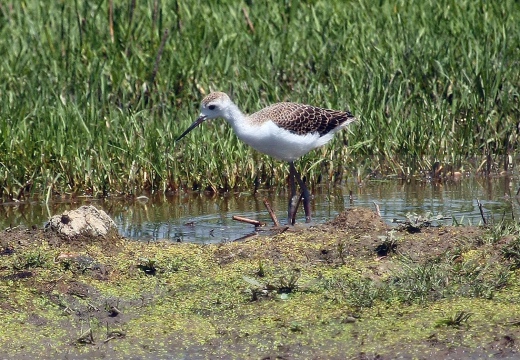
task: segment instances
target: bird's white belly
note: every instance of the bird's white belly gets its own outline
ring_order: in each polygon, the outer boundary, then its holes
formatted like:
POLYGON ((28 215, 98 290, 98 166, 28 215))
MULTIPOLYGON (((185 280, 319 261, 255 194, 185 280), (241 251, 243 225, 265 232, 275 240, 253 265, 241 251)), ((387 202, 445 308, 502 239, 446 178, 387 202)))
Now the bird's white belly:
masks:
POLYGON ((320 137, 318 133, 314 133, 303 135, 298 135, 279 127, 270 121, 257 126, 250 126, 246 128, 235 129, 238 137, 243 141, 258 151, 284 161, 293 161, 304 155, 308 152, 328 142, 333 135, 320 137))

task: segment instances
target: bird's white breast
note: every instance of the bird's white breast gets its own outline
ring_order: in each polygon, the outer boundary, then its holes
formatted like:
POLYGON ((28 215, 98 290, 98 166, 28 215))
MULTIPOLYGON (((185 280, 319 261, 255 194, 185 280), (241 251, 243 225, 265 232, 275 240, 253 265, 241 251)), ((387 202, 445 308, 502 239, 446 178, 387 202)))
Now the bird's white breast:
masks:
POLYGON ((333 134, 320 137, 318 133, 312 133, 304 135, 298 135, 279 127, 271 121, 267 121, 263 123, 251 125, 246 123, 245 126, 239 126, 242 124, 235 124, 235 131, 240 139, 258 151, 284 161, 293 161, 297 159, 314 149, 325 144, 332 138, 333 134))

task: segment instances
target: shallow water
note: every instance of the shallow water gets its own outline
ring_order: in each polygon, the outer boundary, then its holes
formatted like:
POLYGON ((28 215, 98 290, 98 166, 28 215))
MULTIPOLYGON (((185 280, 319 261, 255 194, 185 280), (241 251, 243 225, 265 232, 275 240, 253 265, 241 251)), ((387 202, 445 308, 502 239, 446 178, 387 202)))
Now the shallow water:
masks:
MULTIPOLYGON (((187 242, 208 243, 237 240, 254 232, 254 226, 232 220, 233 214, 272 224, 262 200, 267 198, 282 224, 286 224, 287 194, 273 191, 260 191, 256 194, 243 193, 216 195, 211 196, 198 193, 179 193, 172 196, 155 195, 142 200, 77 198, 72 201, 53 202, 47 205, 38 201, 19 203, 7 203, 0 205, 0 226, 4 229, 10 226, 43 226, 51 216, 87 204, 91 204, 106 211, 115 221, 121 234, 129 238, 147 241, 162 239, 187 242)), ((339 213, 349 207, 360 206, 376 209, 374 203, 378 204, 381 215, 390 225, 394 219, 405 220, 408 213, 423 215, 429 213, 434 216, 442 215, 448 218, 439 222, 448 226, 455 222, 475 225, 481 223, 482 219, 477 203, 477 199, 481 201, 486 219, 490 221, 505 218, 519 217, 520 201, 514 196, 520 184, 516 177, 501 177, 497 178, 467 178, 457 182, 433 183, 421 181, 367 181, 361 186, 350 180, 343 186, 330 188, 323 186, 312 189, 314 197, 312 205, 314 223, 322 223, 332 219, 339 213), (352 190, 352 201, 349 197, 352 190)), ((304 222, 303 210, 299 210, 297 221, 304 222)))

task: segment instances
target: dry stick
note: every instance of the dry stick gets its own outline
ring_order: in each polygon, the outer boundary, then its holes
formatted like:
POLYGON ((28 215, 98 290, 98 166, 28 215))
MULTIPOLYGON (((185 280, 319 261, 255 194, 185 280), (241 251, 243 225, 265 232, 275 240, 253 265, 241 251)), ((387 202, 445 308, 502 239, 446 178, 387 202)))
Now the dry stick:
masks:
POLYGON ((276 215, 270 205, 267 199, 265 197, 263 201, 263 202, 268 211, 269 214, 274 224, 274 226, 279 227, 280 225, 276 215))
POLYGON ((109 30, 111 42, 114 43, 114 36, 113 17, 113 0, 109 0, 109 30))
POLYGON ((125 53, 128 58, 130 55, 130 46, 128 40, 130 39, 131 33, 132 23, 133 21, 135 8, 136 4, 136 0, 131 0, 131 2, 129 6, 128 21, 128 28, 125 36, 124 43, 126 46, 125 53))
POLYGON ((90 328, 83 333, 80 336, 77 340, 78 342, 82 342, 94 344, 94 342, 92 328, 90 328))
POLYGON ((128 22, 129 28, 131 25, 133 20, 135 7, 136 7, 136 0, 132 0, 130 5, 129 12, 129 18, 128 22))
POLYGON ((373 202, 374 206, 375 205, 377 215, 380 217, 381 217, 380 209, 378 204, 374 201, 373 202))
POLYGON ((484 224, 485 226, 487 223, 487 222, 485 218, 482 205, 479 199, 477 199, 477 202, 480 213, 484 224))
POLYGON ((255 31, 254 27, 249 17, 247 9, 244 7, 243 6, 242 10, 246 20, 246 22, 251 32, 254 33, 255 31))
POLYGON ((78 8, 78 4, 77 0, 75 2, 75 7, 77 23, 78 27, 79 37, 80 48, 82 48, 83 40, 82 21, 78 8))
POLYGON ((109 333, 108 332, 108 322, 107 324, 107 338, 102 342, 106 343, 111 340, 116 339, 123 338, 127 335, 124 332, 120 331, 113 331, 109 333))
POLYGON ((25 183, 26 184, 21 187, 17 197, 17 200, 20 200, 25 194, 25 192, 29 192, 32 185, 32 181, 30 180, 29 180, 25 183))
POLYGON ((512 199, 510 197, 511 208, 511 212, 512 220, 515 221, 515 219, 514 208, 512 199))
POLYGON ((150 86, 153 86, 157 72, 158 72, 159 65, 165 45, 167 39, 169 34, 169 30, 167 29, 166 29, 163 34, 158 52, 156 56, 153 72, 152 72, 150 80, 150 86))
POLYGON ((252 237, 258 236, 258 234, 255 230, 255 232, 248 234, 245 235, 236 239, 235 239, 231 241, 236 242, 243 241, 252 237))
POLYGON ((181 33, 183 29, 183 25, 181 19, 180 13, 179 0, 177 0, 173 2, 174 12, 177 18, 177 30, 180 34, 181 33))
POLYGON ((154 31, 155 25, 157 21, 158 13, 159 10, 158 9, 159 4, 157 3, 159 2, 158 0, 154 0, 154 4, 152 14, 152 31, 154 31))
POLYGON ((159 65, 169 33, 169 29, 166 29, 163 34, 159 48, 157 53, 153 70, 150 77, 149 84, 150 84, 145 93, 145 102, 148 103, 149 98, 151 94, 152 89, 154 88, 156 75, 159 69, 159 65))
POLYGON ((238 221, 254 225, 256 227, 265 225, 265 223, 259 221, 239 216, 233 216, 232 219, 238 221))

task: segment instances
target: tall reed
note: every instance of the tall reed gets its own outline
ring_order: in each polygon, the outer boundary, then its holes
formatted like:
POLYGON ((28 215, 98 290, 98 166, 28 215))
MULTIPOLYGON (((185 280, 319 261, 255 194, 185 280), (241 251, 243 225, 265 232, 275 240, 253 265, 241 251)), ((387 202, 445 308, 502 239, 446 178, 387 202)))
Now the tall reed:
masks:
POLYGON ((275 101, 290 100, 339 109, 349 108, 361 120, 327 146, 304 157, 299 164, 311 182, 341 180, 345 175, 378 173, 413 176, 437 162, 457 168, 468 168, 470 158, 485 161, 484 170, 498 170, 500 155, 517 155, 520 75, 520 3, 516 1, 485 2, 444 0, 413 3, 402 1, 317 1, 243 2, 230 0, 213 3, 198 1, 104 1, 44 2, 31 0, 0 3, 0 160, 0 198, 16 198, 31 193, 43 194, 86 193, 95 195, 173 190, 181 187, 218 190, 280 184, 286 175, 286 165, 257 153, 238 141, 224 121, 212 121, 176 145, 173 140, 198 115, 198 101, 211 90, 227 91, 245 112, 253 112, 275 101))

